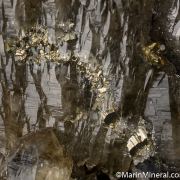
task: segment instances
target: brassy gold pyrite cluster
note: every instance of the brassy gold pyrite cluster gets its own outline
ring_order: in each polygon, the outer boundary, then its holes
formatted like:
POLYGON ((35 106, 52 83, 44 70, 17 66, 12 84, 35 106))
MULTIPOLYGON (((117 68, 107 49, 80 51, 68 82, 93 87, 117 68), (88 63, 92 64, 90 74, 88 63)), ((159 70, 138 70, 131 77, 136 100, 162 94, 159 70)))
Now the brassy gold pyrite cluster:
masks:
POLYGON ((152 42, 154 43, 148 44, 148 45, 143 47, 142 50, 144 56, 146 61, 152 65, 154 65, 158 67, 164 66, 164 65, 168 63, 168 62, 164 57, 163 58, 161 53, 165 50, 165 46, 160 44, 161 43, 152 42))
POLYGON ((142 51, 143 57, 146 61, 147 62, 154 67, 155 67, 159 70, 163 71, 170 77, 174 77, 178 78, 180 77, 177 73, 176 67, 163 55, 165 50, 165 45, 163 45, 157 42, 154 42, 142 47, 142 51))
POLYGON ((73 24, 71 23, 67 25, 61 24, 59 25, 62 30, 63 28, 63 34, 62 32, 58 38, 57 36, 57 44, 50 43, 48 35, 48 28, 39 26, 33 27, 23 32, 20 36, 13 38, 7 39, 5 43, 5 48, 8 53, 14 56, 17 63, 34 63, 39 65, 43 62, 53 62, 58 64, 71 63, 75 63, 77 71, 82 74, 90 81, 91 85, 91 89, 95 92, 96 96, 96 108, 98 103, 100 105, 104 95, 107 91, 110 82, 107 77, 103 74, 103 70, 101 65, 92 63, 88 61, 83 61, 79 55, 71 51, 67 51, 67 53, 61 53, 59 50, 59 45, 63 42, 67 42, 75 40, 77 38, 74 32, 71 31, 73 24))
POLYGON ((52 61, 57 62, 65 59, 62 55, 61 57, 59 51, 58 53, 58 48, 55 44, 51 43, 49 43, 48 37, 48 33, 47 29, 40 27, 33 27, 30 29, 23 33, 25 34, 13 39, 7 39, 6 44, 5 42, 6 51, 15 55, 15 58, 17 62, 23 62, 32 61, 35 63, 40 64, 42 60, 43 61, 52 61))

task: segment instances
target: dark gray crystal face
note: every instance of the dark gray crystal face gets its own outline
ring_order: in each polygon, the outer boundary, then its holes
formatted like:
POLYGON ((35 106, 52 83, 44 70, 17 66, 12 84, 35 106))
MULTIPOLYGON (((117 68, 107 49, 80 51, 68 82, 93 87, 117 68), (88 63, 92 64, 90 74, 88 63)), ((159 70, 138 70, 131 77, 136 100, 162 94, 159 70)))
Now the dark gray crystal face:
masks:
POLYGON ((86 179, 90 180, 107 179, 118 179, 118 172, 131 172, 135 173, 152 172, 180 172, 180 61, 180 0, 174 0, 84 0, 0 0, 0 175, 0 179, 21 180, 59 180, 86 179))

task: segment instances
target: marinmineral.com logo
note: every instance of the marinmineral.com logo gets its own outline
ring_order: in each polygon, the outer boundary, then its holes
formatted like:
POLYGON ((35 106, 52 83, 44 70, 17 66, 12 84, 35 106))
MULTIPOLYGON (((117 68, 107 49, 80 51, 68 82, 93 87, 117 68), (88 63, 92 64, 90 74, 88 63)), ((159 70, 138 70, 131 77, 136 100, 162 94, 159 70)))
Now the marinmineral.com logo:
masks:
POLYGON ((172 178, 177 179, 175 178, 180 178, 180 173, 173 173, 165 172, 161 173, 160 171, 160 173, 146 172, 140 172, 142 173, 136 172, 117 172, 116 175, 117 178, 158 178, 156 179, 160 178, 158 179, 168 178, 172 178))

